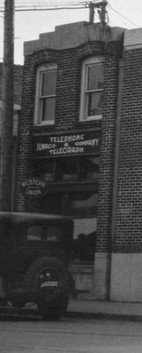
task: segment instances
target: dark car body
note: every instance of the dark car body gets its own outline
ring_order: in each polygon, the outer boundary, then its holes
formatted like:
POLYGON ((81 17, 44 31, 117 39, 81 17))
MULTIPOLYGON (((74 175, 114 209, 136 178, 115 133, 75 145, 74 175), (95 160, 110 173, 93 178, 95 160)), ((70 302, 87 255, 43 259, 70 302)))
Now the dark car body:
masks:
POLYGON ((70 295, 76 295, 76 292, 73 280, 68 270, 69 262, 72 256, 73 238, 73 220, 68 217, 64 217, 57 215, 50 215, 35 213, 0 212, 0 275, 3 280, 3 285, 7 300, 10 300, 14 306, 22 306, 29 302, 36 302, 42 315, 48 317, 49 311, 51 316, 58 313, 59 314, 54 316, 61 316, 61 312, 62 302, 66 303, 66 308, 68 303, 68 299, 70 295))

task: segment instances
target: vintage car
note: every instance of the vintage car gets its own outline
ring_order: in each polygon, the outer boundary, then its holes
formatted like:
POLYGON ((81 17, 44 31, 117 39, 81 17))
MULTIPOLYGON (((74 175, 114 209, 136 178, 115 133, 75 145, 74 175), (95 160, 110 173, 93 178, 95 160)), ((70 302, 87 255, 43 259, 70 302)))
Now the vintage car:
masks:
POLYGON ((65 312, 67 308, 70 296, 76 297, 76 291, 72 277, 68 270, 69 262, 72 256, 73 236, 73 220, 68 217, 64 217, 57 215, 50 215, 35 213, 0 212, 0 276, 2 280, 6 301, 11 302, 14 307, 22 307, 29 303, 36 303, 40 313, 44 318, 57 319, 61 317, 65 312))

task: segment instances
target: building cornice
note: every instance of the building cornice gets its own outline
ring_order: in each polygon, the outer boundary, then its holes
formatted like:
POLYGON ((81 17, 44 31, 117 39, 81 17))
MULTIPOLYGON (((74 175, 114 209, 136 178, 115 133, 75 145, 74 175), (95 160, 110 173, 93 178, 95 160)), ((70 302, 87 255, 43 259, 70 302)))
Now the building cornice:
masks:
POLYGON ((96 41, 108 42, 115 41, 122 41, 124 32, 124 28, 116 27, 112 28, 108 26, 102 27, 102 23, 95 23, 91 24, 83 21, 83 22, 72 23, 55 27, 55 32, 44 33, 39 35, 39 39, 30 41, 24 43, 24 56, 29 55, 37 51, 45 49, 61 50, 73 48, 77 47, 87 42, 96 41))

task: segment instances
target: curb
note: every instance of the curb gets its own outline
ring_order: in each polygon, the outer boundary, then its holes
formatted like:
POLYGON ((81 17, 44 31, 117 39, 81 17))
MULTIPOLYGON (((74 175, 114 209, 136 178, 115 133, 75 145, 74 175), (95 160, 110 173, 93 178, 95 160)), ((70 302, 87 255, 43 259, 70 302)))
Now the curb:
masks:
MULTIPOLYGON (((113 313, 93 312, 87 312, 71 310, 68 310, 65 315, 66 318, 87 319, 105 320, 126 321, 137 321, 142 322, 142 315, 132 314, 121 314, 113 313)), ((0 320, 35 320, 44 320, 38 312, 36 308, 28 308, 17 309, 10 306, 0 306, 0 320)))
POLYGON ((92 319, 102 319, 107 320, 130 321, 142 321, 142 315, 128 314, 124 314, 106 313, 99 313, 81 312, 67 311, 66 316, 66 317, 75 318, 92 319))

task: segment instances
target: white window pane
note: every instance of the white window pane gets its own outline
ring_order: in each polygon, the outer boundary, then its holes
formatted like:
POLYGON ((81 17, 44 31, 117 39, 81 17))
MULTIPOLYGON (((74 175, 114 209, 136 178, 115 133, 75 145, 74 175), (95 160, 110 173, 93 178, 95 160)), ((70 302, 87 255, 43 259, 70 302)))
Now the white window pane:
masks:
POLYGON ((102 63, 98 63, 100 64, 96 64, 88 65, 88 79, 87 90, 93 90, 102 89, 103 87, 103 78, 104 76, 103 71, 103 67, 102 63))
POLYGON ((88 116, 90 116, 101 115, 102 113, 102 104, 103 92, 92 92, 94 93, 89 93, 87 94, 88 98, 88 116))
POLYGON ((54 98, 50 98, 42 99, 41 102, 41 121, 53 121, 55 116, 55 98, 53 97, 54 98))
POLYGON ((43 96, 47 96, 54 95, 56 92, 56 70, 50 70, 46 72, 43 72, 42 75, 42 84, 41 95, 43 96))

